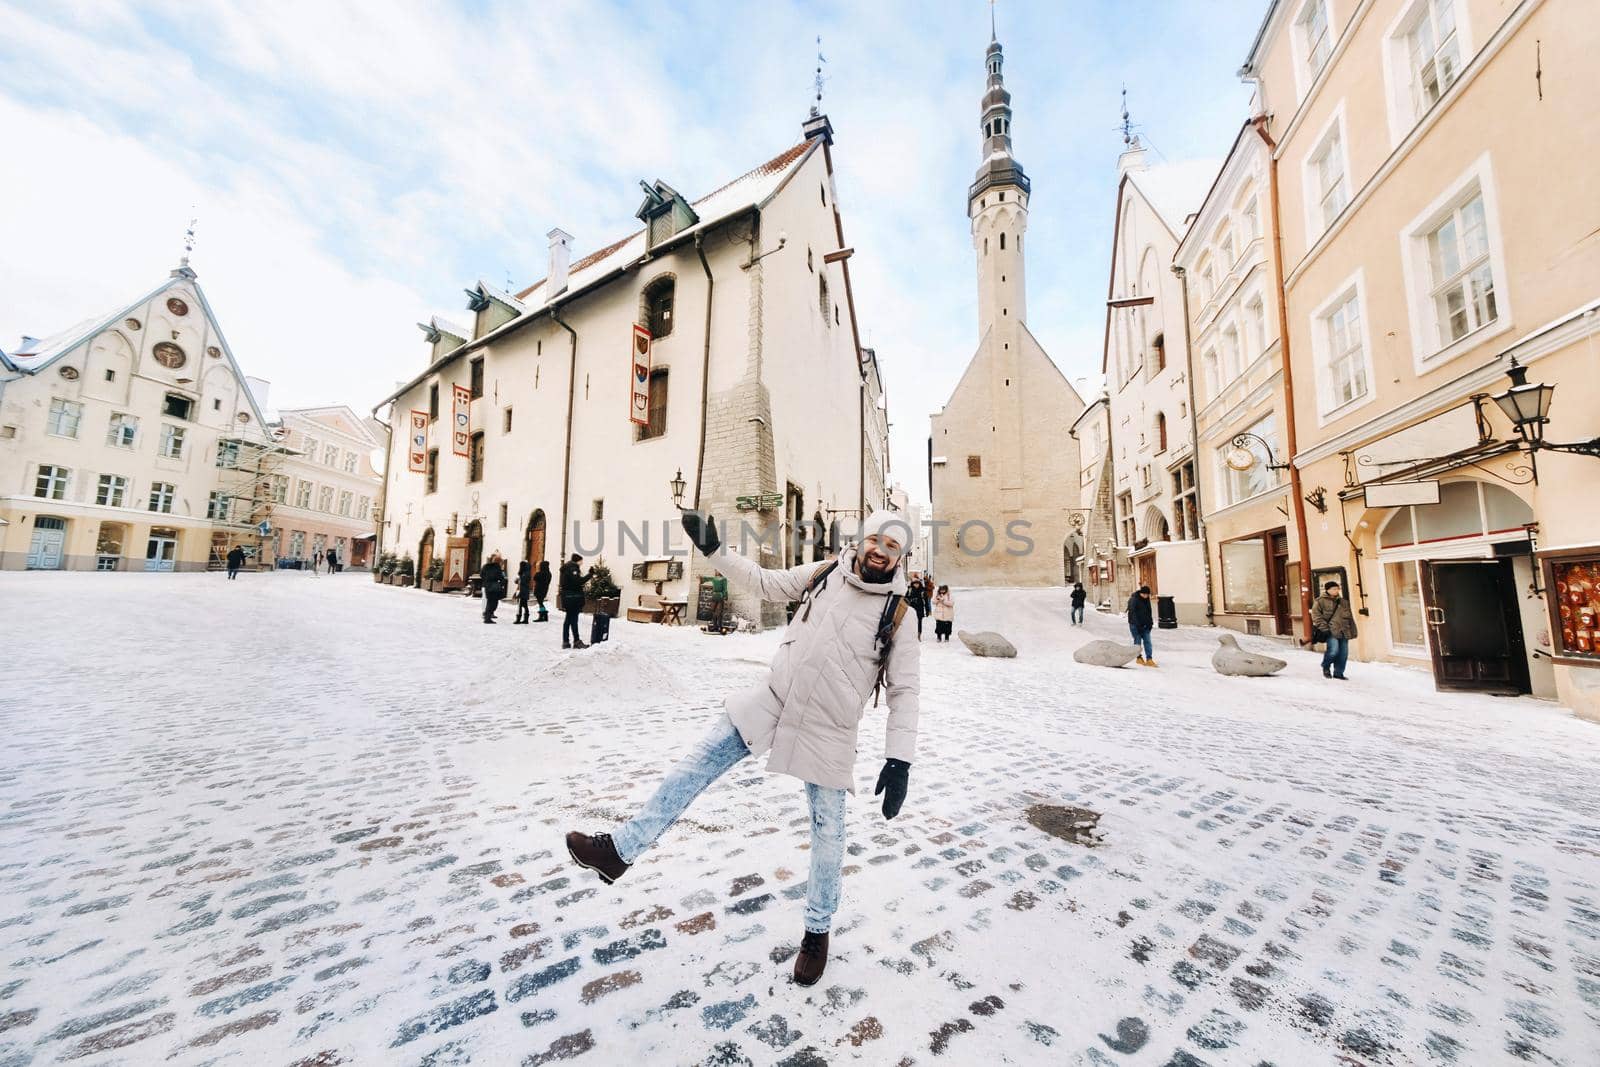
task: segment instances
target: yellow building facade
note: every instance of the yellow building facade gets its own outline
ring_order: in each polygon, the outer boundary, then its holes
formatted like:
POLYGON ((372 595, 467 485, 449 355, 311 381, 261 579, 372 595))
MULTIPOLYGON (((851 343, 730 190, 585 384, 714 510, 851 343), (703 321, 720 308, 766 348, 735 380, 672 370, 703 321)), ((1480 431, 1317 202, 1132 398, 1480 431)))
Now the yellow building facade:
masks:
POLYGON ((1600 43, 1600 22, 1589 5, 1548 0, 1298 0, 1272 4, 1242 74, 1256 84, 1278 178, 1289 362, 1293 373, 1298 447, 1292 457, 1306 498, 1311 571, 1317 587, 1336 576, 1355 601, 1360 632, 1352 654, 1429 668, 1440 687, 1523 693, 1559 699, 1586 717, 1600 717, 1600 462, 1592 455, 1529 449, 1493 397, 1507 390, 1514 365, 1531 380, 1556 386, 1547 422, 1526 431, 1556 444, 1600 438, 1600 245, 1594 208, 1600 203, 1600 120, 1589 72, 1600 43))

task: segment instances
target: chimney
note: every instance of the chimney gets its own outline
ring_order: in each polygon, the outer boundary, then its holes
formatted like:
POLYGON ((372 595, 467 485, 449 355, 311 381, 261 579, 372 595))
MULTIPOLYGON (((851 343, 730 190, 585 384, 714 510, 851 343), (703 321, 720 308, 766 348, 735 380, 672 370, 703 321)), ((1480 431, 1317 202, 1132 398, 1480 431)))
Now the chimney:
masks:
POLYGON ((547 301, 566 290, 568 286, 572 236, 559 228, 554 228, 546 234, 549 239, 549 260, 544 295, 547 301))
POLYGON ((1118 156, 1117 168, 1119 177, 1133 171, 1143 171, 1148 169, 1147 153, 1136 134, 1130 141, 1127 148, 1118 156))

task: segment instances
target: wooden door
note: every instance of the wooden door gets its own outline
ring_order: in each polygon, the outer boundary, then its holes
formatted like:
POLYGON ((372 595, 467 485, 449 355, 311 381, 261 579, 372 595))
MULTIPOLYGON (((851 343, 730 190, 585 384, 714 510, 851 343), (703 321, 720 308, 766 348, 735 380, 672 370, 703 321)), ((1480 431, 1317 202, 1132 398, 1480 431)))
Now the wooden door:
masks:
POLYGON ((1422 561, 1422 594, 1436 684, 1438 689, 1516 693, 1529 692, 1527 664, 1511 562, 1499 558, 1455 561, 1422 561))
POLYGON ((1281 528, 1268 534, 1268 577, 1276 626, 1279 636, 1291 633, 1291 620, 1287 531, 1281 528))

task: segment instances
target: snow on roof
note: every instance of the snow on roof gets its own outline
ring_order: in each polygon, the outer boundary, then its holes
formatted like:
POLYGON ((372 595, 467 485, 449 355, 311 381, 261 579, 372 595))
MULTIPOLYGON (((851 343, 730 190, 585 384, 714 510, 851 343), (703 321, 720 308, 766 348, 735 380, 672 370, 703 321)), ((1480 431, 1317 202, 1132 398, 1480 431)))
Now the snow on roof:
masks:
MULTIPOLYGON (((776 191, 797 163, 803 159, 812 141, 803 141, 692 203, 700 221, 683 232, 706 228, 739 211, 762 203, 776 191)), ((575 292, 604 276, 617 267, 645 254, 645 232, 641 229, 572 263, 566 293, 575 292)), ((515 295, 528 309, 540 309, 549 302, 544 293, 545 279, 541 279, 515 295)))
POLYGON ((525 305, 521 300, 484 279, 480 278, 477 283, 477 287, 486 295, 514 310, 521 311, 525 309, 525 305))
POLYGON ((37 369, 89 337, 125 313, 126 305, 119 305, 116 309, 84 319, 46 338, 24 337, 18 347, 7 354, 8 360, 19 370, 29 371, 37 369))
POLYGON ((1132 171, 1127 175, 1180 239, 1186 232, 1189 220, 1201 208, 1222 164, 1219 159, 1200 159, 1158 164, 1141 170, 1132 171))

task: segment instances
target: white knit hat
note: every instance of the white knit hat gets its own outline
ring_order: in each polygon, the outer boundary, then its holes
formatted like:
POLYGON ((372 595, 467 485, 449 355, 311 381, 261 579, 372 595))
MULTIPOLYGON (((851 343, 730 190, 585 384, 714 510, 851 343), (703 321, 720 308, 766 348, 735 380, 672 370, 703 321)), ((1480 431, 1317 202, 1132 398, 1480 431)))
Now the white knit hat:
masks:
POLYGON ((863 540, 869 536, 886 534, 896 540, 900 546, 900 554, 904 555, 909 548, 913 533, 910 522, 900 513, 884 509, 880 509, 869 515, 862 525, 861 536, 863 540))

